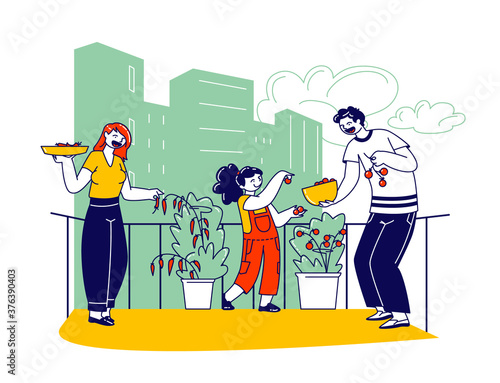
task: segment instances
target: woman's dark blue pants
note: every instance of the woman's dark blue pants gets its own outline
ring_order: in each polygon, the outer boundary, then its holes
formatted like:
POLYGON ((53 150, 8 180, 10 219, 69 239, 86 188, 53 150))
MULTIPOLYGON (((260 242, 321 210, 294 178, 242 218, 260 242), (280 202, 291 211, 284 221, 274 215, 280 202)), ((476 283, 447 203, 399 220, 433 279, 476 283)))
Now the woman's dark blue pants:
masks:
POLYGON ((125 233, 118 198, 102 199, 91 198, 90 203, 85 219, 82 236, 82 270, 85 290, 88 303, 88 310, 103 312, 115 306, 115 300, 123 281, 127 267, 127 249, 125 233))

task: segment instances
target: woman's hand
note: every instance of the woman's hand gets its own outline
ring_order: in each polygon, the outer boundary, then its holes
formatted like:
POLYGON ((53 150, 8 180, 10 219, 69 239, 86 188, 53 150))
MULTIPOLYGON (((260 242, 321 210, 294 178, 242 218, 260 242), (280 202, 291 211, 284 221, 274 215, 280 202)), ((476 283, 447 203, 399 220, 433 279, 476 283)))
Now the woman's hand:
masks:
POLYGON ((72 162, 75 155, 66 156, 58 155, 53 155, 53 158, 56 163, 63 163, 72 162))
POLYGON ((151 198, 148 199, 154 200, 164 194, 161 190, 157 189, 149 189, 149 191, 151 194, 151 198))

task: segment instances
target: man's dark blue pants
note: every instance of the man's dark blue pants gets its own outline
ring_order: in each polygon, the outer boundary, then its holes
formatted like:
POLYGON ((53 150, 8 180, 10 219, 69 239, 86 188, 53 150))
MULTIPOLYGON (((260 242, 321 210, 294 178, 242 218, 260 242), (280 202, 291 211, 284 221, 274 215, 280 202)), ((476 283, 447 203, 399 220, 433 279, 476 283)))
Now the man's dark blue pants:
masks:
POLYGON ((386 214, 372 213, 369 218, 364 230, 357 249, 354 260, 355 267, 361 289, 365 302, 368 307, 382 306, 385 311, 410 313, 410 308, 406 288, 399 266, 413 234, 415 224, 416 212, 404 214, 386 214))

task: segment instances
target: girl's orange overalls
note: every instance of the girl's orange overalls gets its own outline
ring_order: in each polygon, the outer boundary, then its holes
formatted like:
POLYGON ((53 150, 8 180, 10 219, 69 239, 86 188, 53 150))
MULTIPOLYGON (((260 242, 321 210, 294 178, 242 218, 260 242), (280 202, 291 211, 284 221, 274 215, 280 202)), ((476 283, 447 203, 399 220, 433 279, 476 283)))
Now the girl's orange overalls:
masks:
POLYGON ((255 283, 258 276, 263 255, 264 257, 263 268, 260 292, 261 295, 276 295, 278 290, 280 267, 279 239, 277 230, 268 207, 254 211, 248 211, 243 209, 243 204, 250 195, 243 195, 238 201, 239 208, 243 226, 243 250, 240 271, 234 283, 240 286, 247 294, 255 283))

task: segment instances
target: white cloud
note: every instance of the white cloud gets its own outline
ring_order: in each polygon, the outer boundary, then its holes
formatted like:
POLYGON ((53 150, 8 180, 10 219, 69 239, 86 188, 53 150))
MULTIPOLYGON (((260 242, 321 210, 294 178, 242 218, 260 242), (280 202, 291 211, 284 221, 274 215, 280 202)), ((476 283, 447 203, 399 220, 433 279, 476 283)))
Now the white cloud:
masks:
POLYGON ((328 66, 316 66, 307 72, 303 78, 294 72, 288 71, 281 71, 276 73, 269 78, 267 84, 267 98, 259 102, 257 106, 257 115, 260 121, 274 124, 274 114, 285 109, 289 109, 323 123, 323 137, 329 141, 338 143, 343 142, 347 139, 339 130, 332 120, 338 109, 353 106, 358 108, 367 116, 377 113, 385 109, 393 103, 398 93, 399 88, 397 80, 389 71, 373 66, 356 66, 345 69, 335 74, 328 66))
POLYGON ((424 134, 435 134, 449 132, 456 126, 463 124, 465 120, 465 115, 461 113, 456 113, 453 105, 445 102, 439 102, 433 105, 425 100, 418 102, 415 108, 407 107, 401 107, 396 111, 396 115, 388 120, 388 124, 392 127, 398 129, 414 129, 416 132, 424 134))

